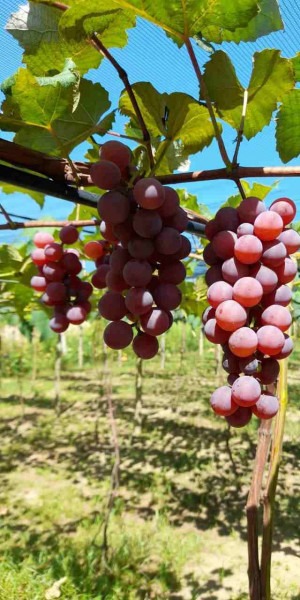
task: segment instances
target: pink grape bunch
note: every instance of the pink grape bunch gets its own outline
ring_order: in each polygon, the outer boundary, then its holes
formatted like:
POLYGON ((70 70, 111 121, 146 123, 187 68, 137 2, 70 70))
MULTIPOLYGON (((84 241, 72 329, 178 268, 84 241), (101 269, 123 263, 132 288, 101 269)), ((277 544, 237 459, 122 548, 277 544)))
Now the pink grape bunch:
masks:
POLYGON ((53 314, 49 324, 51 329, 58 334, 67 330, 69 324, 79 325, 85 321, 91 309, 90 297, 93 291, 93 286, 88 282, 81 280, 79 276, 82 269, 82 264, 79 258, 79 252, 73 248, 64 248, 75 243, 79 237, 78 229, 71 224, 63 227, 59 233, 61 243, 55 242, 54 237, 49 233, 41 231, 34 236, 34 242, 35 248, 30 256, 37 267, 39 273, 31 278, 31 287, 38 292, 42 292, 41 301, 45 305, 53 308, 53 314))
POLYGON ((186 270, 181 261, 189 255, 191 248, 189 240, 182 234, 189 222, 184 210, 180 207, 178 194, 170 187, 164 186, 153 177, 142 178, 136 175, 131 164, 131 150, 125 145, 117 141, 110 141, 103 144, 100 149, 100 161, 92 165, 90 173, 91 181, 102 190, 106 190, 98 200, 98 210, 101 220, 100 230, 104 239, 113 245, 109 260, 98 259, 92 281, 95 287, 106 290, 99 302, 98 307, 101 316, 110 321, 104 332, 105 343, 112 349, 123 349, 131 344, 136 355, 143 359, 151 359, 157 354, 159 347, 157 337, 167 331, 173 323, 172 311, 180 305, 182 296, 178 285, 185 280, 186 270))
POLYGON ((223 367, 228 374, 228 385, 220 387, 212 393, 210 404, 215 413, 225 417, 232 427, 242 427, 249 422, 253 414, 262 419, 272 418, 280 408, 278 398, 264 387, 276 383, 279 372, 279 361, 289 356, 293 349, 293 343, 287 332, 291 324, 291 314, 287 307, 292 297, 290 285, 297 273, 297 263, 289 257, 300 248, 300 235, 289 226, 296 214, 296 205, 288 198, 279 198, 267 209, 264 203, 255 197, 248 197, 242 201, 238 208, 224 207, 217 212, 215 218, 207 223, 205 230, 209 243, 204 250, 204 260, 209 266, 205 278, 208 286, 207 297, 209 304, 202 317, 205 335, 210 342, 223 345, 223 367))

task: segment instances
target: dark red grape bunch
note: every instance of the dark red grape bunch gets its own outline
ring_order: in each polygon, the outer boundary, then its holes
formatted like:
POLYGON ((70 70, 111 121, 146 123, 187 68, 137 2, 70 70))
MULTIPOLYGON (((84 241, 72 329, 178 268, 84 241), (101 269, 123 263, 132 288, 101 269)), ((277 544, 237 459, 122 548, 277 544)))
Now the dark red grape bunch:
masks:
POLYGON ((268 210, 263 202, 255 197, 248 197, 241 202, 237 209, 230 207, 221 208, 213 219, 207 223, 205 231, 210 243, 204 249, 203 258, 209 266, 205 276, 208 287, 207 298, 210 306, 203 313, 204 332, 208 340, 216 344, 221 344, 224 351, 223 366, 228 374, 228 386, 222 386, 212 394, 210 402, 215 413, 225 416, 229 424, 235 427, 242 427, 249 422, 253 414, 262 419, 272 418, 277 412, 279 407, 278 398, 263 387, 276 383, 279 372, 279 360, 287 357, 293 351, 293 342, 287 333, 292 321, 288 306, 292 296, 291 288, 287 284, 291 283, 297 274, 297 264, 290 256, 300 248, 300 236, 296 231, 288 227, 296 215, 296 205, 288 198, 280 198, 274 201, 268 210))
POLYGON ((191 250, 190 242, 182 233, 187 227, 188 219, 184 210, 180 207, 178 194, 170 187, 161 185, 154 177, 144 178, 137 177, 132 187, 129 182, 133 169, 131 162, 131 152, 127 146, 117 141, 104 143, 100 150, 100 161, 92 166, 90 175, 93 183, 102 189, 107 190, 98 200, 98 211, 102 221, 99 229, 104 239, 112 245, 109 263, 100 256, 96 265, 97 269, 92 278, 93 285, 100 289, 107 288, 98 305, 100 315, 110 321, 104 332, 104 339, 107 345, 114 349, 122 349, 132 344, 134 352, 143 359, 150 359, 157 354, 159 347, 157 337, 169 329, 173 320, 171 311, 177 308, 181 301, 181 291, 177 286, 185 279, 186 271, 181 260, 187 257, 191 250))
POLYGON ((79 252, 75 249, 65 247, 73 244, 78 240, 79 234, 77 228, 72 225, 67 225, 60 230, 59 235, 61 243, 56 242, 51 234, 40 231, 34 237, 34 243, 36 247, 31 254, 32 260, 38 269, 39 273, 31 278, 31 285, 34 290, 43 293, 41 300, 46 306, 53 307, 53 316, 50 321, 50 328, 57 333, 61 333, 67 330, 69 324, 79 325, 84 322, 91 309, 89 299, 93 291, 93 286, 88 282, 82 281, 78 275, 83 268, 79 257, 79 252))

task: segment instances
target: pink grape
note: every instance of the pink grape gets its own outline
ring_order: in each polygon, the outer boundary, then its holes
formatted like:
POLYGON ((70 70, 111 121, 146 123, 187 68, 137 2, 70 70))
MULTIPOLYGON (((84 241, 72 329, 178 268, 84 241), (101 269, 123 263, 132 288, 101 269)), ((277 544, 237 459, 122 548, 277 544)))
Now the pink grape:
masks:
POLYGON ((113 348, 111 349, 119 350, 129 346, 132 341, 133 337, 132 327, 127 323, 121 320, 119 320, 108 324, 104 331, 104 341, 108 347, 113 348))
POLYGON ((263 289, 261 285, 257 280, 252 277, 243 277, 236 282, 233 287, 233 299, 238 302, 245 307, 251 307, 256 305, 260 303, 263 293, 263 289))
POLYGON ((90 171, 90 176, 93 184, 101 189, 106 190, 111 190, 115 188, 120 184, 121 180, 121 172, 118 166, 113 162, 106 160, 101 160, 98 162, 92 164, 90 171))
POLYGON ((250 265, 258 261, 262 255, 263 247, 261 241, 254 235, 244 235, 237 239, 234 248, 234 255, 241 263, 245 264, 250 265))
POLYGON ((139 333, 133 340, 132 347, 136 355, 141 358, 146 360, 153 358, 157 354, 159 350, 159 346, 157 338, 152 335, 149 335, 145 333, 139 333))
POLYGON ((234 254, 235 243, 237 239, 237 237, 235 233, 231 231, 219 231, 214 237, 212 243, 212 247, 217 257, 218 257, 224 260, 231 258, 234 254))
POLYGON ((154 210, 158 208, 163 204, 165 197, 165 192, 164 188, 156 179, 152 178, 143 178, 138 181, 135 185, 133 189, 133 195, 136 202, 143 208, 150 210, 154 210))
POLYGON ((210 342, 223 345, 229 340, 230 332, 223 330, 217 323, 216 318, 211 318, 205 323, 204 328, 204 332, 206 337, 210 342))
POLYGON ((45 257, 44 249, 37 247, 37 248, 33 250, 31 254, 31 258, 34 264, 35 264, 38 266, 42 266, 46 264, 47 260, 46 255, 45 257))
POLYGON ((112 225, 117 225, 124 222, 127 218, 129 214, 130 210, 130 204, 128 199, 125 195, 120 192, 116 191, 107 192, 100 197, 97 204, 97 209, 100 216, 106 223, 110 223, 112 225))
POLYGON ((151 293, 145 288, 135 288, 133 287, 127 292, 125 300, 125 304, 127 308, 132 314, 136 315, 140 315, 145 313, 149 311, 153 304, 153 297, 151 293))
POLYGON ((270 211, 274 211, 282 218, 284 225, 286 225, 292 222, 296 214, 296 205, 291 199, 283 197, 276 200, 272 203, 270 207, 270 211))
POLYGON ((273 304, 264 310, 261 316, 261 321, 262 325, 273 325, 279 328, 283 332, 287 330, 291 325, 292 319, 290 311, 286 308, 282 306, 277 304, 273 304))
POLYGON ((265 241, 270 241, 274 240, 282 232, 283 228, 283 223, 282 219, 279 214, 273 211, 267 211, 258 215, 255 220, 254 225, 254 233, 260 240, 265 241))
POLYGON ((291 229, 286 229, 278 236, 278 240, 284 244, 286 248, 286 250, 288 254, 292 254, 298 251, 300 247, 300 235, 295 230, 291 229))
POLYGON ((231 351, 234 355, 241 358, 250 356, 256 351, 258 343, 257 334, 249 327, 242 327, 235 331, 230 335, 228 344, 231 351))
POLYGON ((140 320, 141 326, 145 333, 154 336, 160 335, 169 329, 170 325, 170 321, 169 317, 168 312, 157 308, 153 308, 148 312, 146 314, 142 315, 140 320))
POLYGON ((286 258, 285 258, 283 263, 278 267, 274 268, 275 273, 276 273, 278 278, 278 282, 281 284, 285 284, 291 282, 295 277, 297 273, 297 263, 292 260, 292 259, 288 257, 286 258))
POLYGON ((252 411, 258 418, 263 419, 269 419, 275 416, 279 409, 279 402, 277 397, 270 392, 265 391, 261 395, 257 403, 252 407, 252 411))
POLYGON ((108 320, 113 321, 118 321, 124 317, 127 312, 127 308, 124 297, 120 293, 112 291, 107 291, 102 297, 99 301, 98 305, 98 309, 101 316, 108 320))
POLYGON ((292 298, 292 290, 286 285, 281 285, 272 292, 263 296, 262 303, 263 306, 266 307, 276 304, 286 307, 290 302, 292 298))
POLYGON ((254 225, 250 223, 244 222, 238 226, 236 233, 238 238, 244 235, 252 235, 254 231, 254 225))
POLYGON ((69 245, 69 244, 73 244, 77 241, 79 237, 79 233, 77 229, 72 225, 67 225, 62 228, 59 233, 59 236, 62 242, 63 243, 69 245))
POLYGON ((172 255, 179 251, 181 246, 181 237, 179 233, 176 229, 169 227, 164 227, 155 239, 155 249, 160 253, 166 255, 172 255))
POLYGON ((249 269, 248 265, 239 262, 235 257, 232 257, 223 262, 222 267, 222 274, 224 279, 231 284, 233 284, 239 279, 243 277, 247 277, 249 274, 249 269))
POLYGON ((243 199, 237 209, 241 222, 245 222, 253 224, 257 216, 267 210, 265 205, 260 199, 256 197, 250 196, 249 198, 243 199))
POLYGON ((185 279, 186 275, 186 270, 184 265, 179 261, 171 261, 167 264, 159 266, 159 278, 160 282, 169 283, 173 284, 178 285, 185 279))
POLYGON ((212 307, 217 308, 220 303, 226 300, 231 300, 233 293, 233 288, 229 283, 221 281, 217 281, 211 285, 208 289, 207 294, 207 299, 209 303, 212 307))
POLYGON ((153 297, 156 304, 158 308, 165 310, 173 310, 179 306, 181 301, 182 297, 181 291, 174 284, 162 282, 158 284, 153 292, 153 297))
POLYGON ((253 377, 246 375, 238 378, 234 383, 232 387, 232 397, 235 403, 240 406, 247 407, 254 405, 258 400, 261 394, 261 388, 259 382, 253 377))
POLYGON ((226 331, 230 332, 235 331, 240 328, 246 323, 247 319, 247 313, 244 307, 237 302, 233 300, 226 300, 219 304, 216 310, 216 319, 219 326, 226 331))
POLYGON ((138 287, 143 287, 147 285, 150 281, 152 276, 152 269, 150 264, 146 261, 133 259, 127 262, 123 270, 123 277, 125 281, 129 286, 138 287))
POLYGON ((276 357, 276 355, 283 349, 285 339, 282 331, 276 327, 272 325, 265 325, 258 329, 257 334, 258 345, 257 346, 259 351, 267 355, 276 357))
POLYGON ((278 240, 274 240, 269 242, 264 242, 263 247, 263 252, 261 257, 261 261, 263 264, 272 268, 276 267, 282 264, 287 254, 286 248, 284 244, 278 240))
POLYGON ((46 290, 47 282, 46 278, 42 276, 33 276, 31 279, 30 284, 32 288, 36 291, 40 292, 44 292, 46 290))
POLYGON ((177 211, 179 207, 179 197, 176 191, 172 188, 168 186, 164 186, 165 196, 164 203, 158 208, 158 212, 163 219, 173 216, 177 211))
POLYGON ((246 425, 250 422, 252 416, 252 412, 251 408, 239 406, 237 410, 231 415, 227 417, 225 417, 229 425, 236 428, 244 427, 246 425))
POLYGON ((269 385, 276 382, 277 378, 279 374, 279 364, 275 358, 269 357, 271 358, 264 358, 261 362, 261 369, 259 373, 258 372, 258 377, 260 381, 263 385, 269 385))
POLYGON ((51 234, 47 232, 41 231, 42 232, 38 232, 34 235, 33 242, 36 247, 41 249, 45 248, 48 244, 50 244, 54 242, 54 238, 51 234))
POLYGON ((292 353, 294 345, 292 339, 286 334, 284 334, 284 343, 281 349, 278 353, 278 354, 272 356, 277 360, 280 360, 286 358, 292 353))
POLYGON ((270 268, 263 265, 254 265, 250 271, 250 275, 256 279, 261 285, 263 289, 263 294, 268 294, 272 292, 276 287, 278 282, 278 278, 275 272, 270 268))
POLYGON ((101 160, 110 161, 116 164, 122 172, 129 165, 131 160, 131 150, 126 145, 118 141, 112 140, 104 143, 100 148, 99 155, 101 160))
POLYGON ((150 211, 142 208, 137 211, 134 215, 132 223, 134 231, 140 236, 146 238, 153 238, 158 235, 162 228, 162 219, 157 211, 150 211))
POLYGON ((231 388, 227 386, 221 386, 215 390, 211 396, 210 400, 210 404, 214 412, 219 415, 224 416, 228 416, 234 413, 238 408, 237 404, 233 401, 232 397, 231 388))

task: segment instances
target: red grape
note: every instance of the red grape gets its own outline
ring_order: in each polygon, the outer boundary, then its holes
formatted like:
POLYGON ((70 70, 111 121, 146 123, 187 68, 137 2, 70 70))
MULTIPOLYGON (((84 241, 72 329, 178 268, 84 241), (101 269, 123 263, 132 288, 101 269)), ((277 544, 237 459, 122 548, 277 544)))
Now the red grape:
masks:
POLYGON ((263 385, 269 385, 276 382, 277 378, 279 374, 279 364, 275 358, 269 357, 271 358, 264 358, 261 362, 261 369, 259 373, 258 372, 258 377, 260 381, 263 385))
POLYGON ((277 397, 270 392, 265 391, 261 395, 257 403, 252 407, 252 411, 258 418, 263 419, 269 419, 275 416, 279 409, 279 402, 277 397))
POLYGON ((261 316, 261 321, 262 325, 273 325, 279 328, 283 332, 287 330, 291 325, 292 319, 290 311, 286 308, 282 306, 277 304, 273 304, 264 310, 261 316))
POLYGON ((101 316, 108 320, 113 321, 117 321, 121 319, 125 316, 127 312, 127 308, 124 297, 120 293, 112 291, 107 291, 102 297, 99 301, 98 305, 98 309, 101 316))
POLYGON ((185 279, 186 274, 186 270, 184 265, 179 261, 172 261, 167 264, 159 266, 159 279, 161 282, 170 283, 178 285, 185 279))
POLYGON ((165 310, 173 310, 179 306, 182 298, 181 292, 176 285, 169 283, 165 283, 163 282, 158 284, 153 292, 153 297, 156 304, 158 308, 165 310))
POLYGON ((288 257, 286 258, 285 258, 283 263, 278 267, 274 268, 275 273, 276 273, 278 278, 278 282, 281 284, 285 284, 290 282, 295 278, 297 271, 297 263, 292 260, 292 259, 288 257))
POLYGON ((231 284, 233 284, 239 279, 243 277, 247 277, 249 273, 249 269, 248 265, 239 262, 235 257, 232 257, 223 262, 222 267, 222 274, 224 279, 231 284))
POLYGON ((226 300, 219 304, 216 310, 216 319, 219 326, 223 329, 230 332, 235 331, 240 328, 246 323, 247 319, 247 313, 244 307, 237 302, 233 300, 226 300))
POLYGON ((104 254, 104 248, 102 243, 98 241, 89 241, 84 245, 84 249, 83 250, 85 254, 85 255, 94 260, 101 258, 104 254))
POLYGON ((62 245, 54 242, 45 247, 44 252, 48 262, 48 260, 55 262, 60 261, 63 255, 63 249, 62 245))
POLYGON ((155 249, 160 253, 166 255, 172 255, 179 251, 181 246, 181 237, 179 233, 176 229, 169 227, 164 227, 161 231, 157 236, 155 240, 155 249))
POLYGON ((204 324, 204 332, 207 339, 211 342, 217 344, 224 344, 229 340, 230 332, 223 330, 217 323, 216 318, 211 318, 204 324))
POLYGON ((241 263, 245 264, 250 265, 258 261, 262 255, 263 247, 261 241, 254 235, 244 235, 237 239, 234 248, 234 255, 241 263))
POLYGON ((282 264, 287 254, 286 248, 284 244, 278 240, 274 240, 269 242, 264 242, 263 247, 263 252, 261 257, 261 261, 263 264, 272 268, 276 267, 282 264))
POLYGON ((255 378, 250 376, 245 375, 238 378, 234 383, 232 387, 232 397, 235 403, 241 406, 248 407, 254 405, 258 400, 261 394, 261 388, 259 382, 255 378))
POLYGON ((283 228, 283 223, 282 219, 278 213, 271 211, 267 211, 258 215, 255 220, 254 225, 254 233, 260 240, 265 241, 272 241, 282 232, 283 228))
POLYGON ((156 308, 154 308, 145 314, 141 316, 140 322, 141 326, 145 333, 150 334, 148 335, 156 336, 160 335, 169 329, 170 325, 170 321, 168 313, 166 311, 156 308))
POLYGON ((238 302, 245 307, 250 307, 254 306, 259 303, 262 297, 263 293, 263 289, 261 285, 257 280, 252 277, 243 277, 236 282, 233 287, 233 299, 238 302))
POLYGON ((300 238, 299 233, 292 229, 286 229, 278 236, 278 240, 284 244, 286 248, 286 250, 288 254, 292 254, 298 251, 300 247, 300 238))
POLYGON ((124 279, 122 273, 117 273, 110 269, 106 275, 106 284, 109 290, 117 292, 121 292, 129 288, 130 287, 124 279))
POLYGON ((61 314, 56 314, 50 319, 49 324, 50 328, 56 333, 62 333, 67 330, 67 329, 69 325, 69 321, 65 315, 61 314))
POLYGON ((259 198, 250 196, 250 197, 243 199, 237 209, 241 222, 245 222, 253 224, 257 216, 267 210, 265 205, 259 198))
POLYGON ((228 283, 223 281, 217 281, 211 285, 208 289, 207 294, 207 298, 209 303, 212 307, 217 308, 220 303, 226 300, 232 300, 233 290, 232 286, 228 283))
POLYGON ((209 306, 205 309, 205 310, 202 315, 202 323, 204 324, 210 319, 211 319, 215 317, 215 310, 213 307, 209 306))
POLYGON ((101 159, 106 161, 110 161, 114 163, 118 166, 121 171, 125 169, 130 164, 131 158, 131 150, 126 145, 118 141, 112 140, 104 143, 100 148, 99 155, 101 159))
POLYGON ((251 408, 239 406, 237 410, 231 415, 227 417, 225 417, 229 425, 236 428, 244 427, 246 425, 250 422, 252 416, 252 412, 251 408))
POLYGON ((257 359, 254 355, 250 355, 250 356, 243 358, 242 357, 239 361, 239 372, 241 372, 248 376, 257 373, 259 365, 259 363, 257 359))
POLYGON ((147 238, 153 238, 158 235, 162 228, 162 219, 157 211, 151 211, 144 209, 139 209, 135 214, 132 222, 133 228, 136 233, 142 237, 147 238))
POLYGON ((217 257, 218 257, 224 260, 231 258, 234 254, 234 250, 235 244, 237 237, 235 233, 231 231, 219 231, 214 237, 212 243, 212 247, 217 257))
POLYGON ((139 259, 147 259, 153 254, 154 250, 154 245, 152 240, 144 238, 138 237, 137 236, 132 238, 128 243, 128 251, 131 257, 139 259))
POLYGON ((258 342, 257 336, 255 332, 249 327, 242 327, 235 331, 230 335, 229 342, 229 347, 232 353, 237 356, 243 358, 252 355, 256 351, 258 342))
POLYGON ((206 223, 205 228, 205 234, 206 238, 210 241, 212 241, 213 238, 220 229, 218 225, 217 224, 215 219, 212 219, 206 223))
POLYGON ((115 234, 115 228, 123 226, 123 223, 119 225, 114 226, 111 224, 104 221, 102 221, 99 228, 102 235, 104 239, 110 242, 114 242, 118 241, 118 239, 115 234))
POLYGON ((208 269, 205 274, 205 280, 207 285, 210 286, 214 283, 218 282, 223 279, 222 278, 222 269, 220 265, 214 265, 208 269))
POLYGON ((139 315, 143 314, 147 312, 151 309, 153 302, 153 298, 151 293, 145 288, 135 288, 133 287, 127 292, 125 300, 125 304, 127 308, 131 313, 135 315, 139 315))
POLYGON ((227 386, 221 386, 212 393, 210 400, 210 404, 213 410, 216 414, 224 416, 228 416, 234 413, 238 408, 237 404, 233 401, 232 397, 231 388, 227 386))
POLYGON ((54 242, 54 238, 51 234, 47 232, 41 231, 42 232, 37 232, 34 236, 33 241, 34 245, 38 248, 44 248, 49 244, 53 243, 54 242))
POLYGON ((212 243, 210 243, 204 248, 203 253, 203 259, 205 263, 211 266, 215 264, 218 264, 220 261, 219 257, 217 256, 213 248, 212 243))
POLYGON ((185 231, 188 225, 188 218, 187 214, 183 208, 179 207, 178 208, 175 214, 168 218, 165 221, 166 226, 176 229, 179 233, 181 233, 185 231))
POLYGON ((172 216, 178 211, 179 205, 179 197, 176 191, 172 188, 168 186, 164 186, 165 193, 165 197, 164 202, 158 209, 160 216, 164 219, 172 216))
POLYGON ((252 235, 254 231, 254 225, 250 223, 244 222, 238 226, 236 233, 238 238, 244 235, 252 235))
POLYGON ((287 307, 290 302, 292 298, 292 290, 286 285, 281 285, 272 292, 263 296, 262 303, 263 306, 266 307, 276 304, 287 307))
POLYGON ((77 241, 79 237, 79 233, 77 229, 72 225, 63 226, 59 233, 59 236, 62 242, 63 243, 69 245, 69 244, 73 244, 77 241))
POLYGON ((143 359, 151 359, 157 354, 159 350, 159 346, 157 338, 152 335, 149 335, 145 333, 139 333, 133 340, 132 346, 134 351, 137 356, 143 359))
POLYGON ((136 202, 142 207, 149 210, 154 210, 158 208, 163 204, 165 197, 165 191, 163 186, 156 179, 152 178, 143 178, 138 181, 135 185, 133 189, 133 195, 136 202))
POLYGON ((291 199, 283 197, 276 200, 272 203, 270 207, 270 211, 276 212, 282 219, 284 226, 292 222, 296 214, 296 205, 291 199))
POLYGON ((119 168, 115 163, 108 160, 100 160, 99 162, 93 163, 90 169, 90 176, 93 184, 101 189, 106 190, 111 190, 119 185, 121 181, 121 172, 119 168))
POLYGON ((86 319, 87 314, 85 310, 82 306, 76 305, 78 306, 73 306, 67 310, 66 315, 67 318, 69 322, 75 325, 79 325, 83 323, 86 319))
POLYGON ((238 374, 242 371, 241 370, 239 366, 239 359, 229 350, 227 350, 224 354, 223 356, 222 365, 224 369, 227 373, 233 373, 238 374))
POLYGON ((117 320, 107 325, 104 331, 104 341, 110 348, 118 350, 122 349, 128 346, 132 342, 133 336, 132 327, 127 323, 121 320, 117 320))
POLYGON ((106 277, 110 269, 109 265, 102 264, 96 271, 93 275, 91 281, 93 286, 97 288, 98 289, 103 289, 107 286, 106 281, 106 277))
POLYGON ((279 352, 273 357, 277 360, 280 360, 285 358, 289 356, 293 350, 294 345, 292 339, 286 334, 284 334, 284 342, 283 346, 279 352))
POLYGON ((46 255, 45 257, 44 249, 37 247, 39 248, 34 249, 31 254, 31 258, 34 264, 35 264, 38 266, 42 266, 46 264, 47 260, 46 255))
POLYGON ((123 270, 123 276, 125 281, 129 286, 138 287, 143 287, 147 285, 150 281, 152 276, 152 269, 150 264, 146 261, 133 259, 127 262, 123 270))
POLYGON ((127 250, 119 246, 119 247, 115 248, 112 253, 111 253, 109 262, 111 268, 114 273, 122 273, 123 269, 126 264, 131 258, 131 256, 127 250))
POLYGON ((63 283, 59 282, 51 282, 47 285, 46 289, 46 293, 51 301, 55 304, 60 304, 66 301, 67 298, 66 293, 66 289, 63 283))
POLYGON ((278 278, 275 272, 270 268, 263 265, 255 265, 250 271, 250 275, 256 279, 261 285, 263 289, 263 294, 268 294, 272 292, 276 287, 278 282, 278 278))
POLYGON ((61 266, 65 269, 67 273, 76 275, 79 274, 82 269, 82 266, 80 261, 76 255, 72 253, 65 253, 61 261, 61 266))
POLYGON ((189 255, 191 251, 191 244, 188 238, 184 235, 180 235, 181 242, 181 246, 180 248, 177 252, 172 255, 172 260, 181 260, 189 256, 189 255))
POLYGON ((59 264, 54 262, 49 262, 42 267, 43 274, 48 281, 62 281, 66 273, 65 269, 59 264))
POLYGON ((259 351, 266 355, 273 356, 277 355, 282 349, 284 345, 285 340, 284 335, 281 330, 276 327, 272 325, 265 325, 257 330, 257 336, 258 344, 257 346, 259 351))
POLYGON ((215 216, 215 222, 220 230, 230 230, 236 232, 240 221, 238 213, 236 209, 232 207, 227 206, 222 208, 218 210, 215 216))
POLYGON ((117 225, 124 222, 127 218, 129 214, 130 208, 130 204, 128 199, 125 195, 120 192, 116 191, 110 191, 102 195, 99 199, 97 205, 98 212, 100 216, 106 223, 110 223, 112 225, 117 225))

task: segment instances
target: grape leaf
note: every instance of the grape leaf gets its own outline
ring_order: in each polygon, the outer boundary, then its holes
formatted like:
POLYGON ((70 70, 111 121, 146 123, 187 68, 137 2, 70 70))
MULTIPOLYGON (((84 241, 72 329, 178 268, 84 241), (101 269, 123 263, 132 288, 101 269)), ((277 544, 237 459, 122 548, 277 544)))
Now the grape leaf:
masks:
POLYGON ((286 163, 300 154, 300 89, 294 89, 285 97, 281 106, 277 114, 276 133, 277 150, 282 161, 286 163))
POLYGON ((41 193, 35 191, 22 188, 16 185, 8 184, 4 183, 0 183, 0 189, 2 193, 8 195, 16 193, 20 193, 29 195, 42 209, 45 200, 45 196, 41 193))
MULTIPOLYGON (((286 93, 294 87, 294 77, 291 62, 287 59, 280 57, 280 50, 267 50, 254 54, 254 64, 248 90, 247 112, 244 127, 244 134, 247 139, 251 139, 265 127, 270 122, 273 112, 286 93)), ((238 130, 241 120, 244 90, 238 80, 233 66, 228 56, 221 50, 212 55, 211 59, 206 63, 204 76, 210 97, 214 101, 218 114, 233 127, 238 130)))
POLYGON ((180 200, 180 206, 184 208, 187 208, 193 211, 198 212, 199 212, 199 207, 197 199, 197 195, 191 194, 184 189, 177 189, 176 191, 179 196, 180 200))
MULTIPOLYGON (((268 194, 272 191, 278 186, 278 182, 274 182, 274 183, 270 185, 266 185, 259 183, 255 182, 252 184, 244 180, 241 180, 241 183, 245 192, 246 196, 254 196, 260 199, 260 200, 264 200, 268 194)), ((222 204, 220 208, 227 206, 230 206, 236 208, 240 203, 242 199, 240 193, 229 197, 226 202, 222 204)))
POLYGON ((71 56, 76 60, 76 66, 79 72, 83 74, 91 68, 97 68, 103 58, 99 52, 84 40, 66 40, 59 30, 59 22, 62 16, 62 12, 56 8, 40 4, 31 3, 23 5, 19 8, 17 12, 13 13, 9 19, 6 26, 7 31, 17 40, 22 48, 24 48, 23 61, 28 67, 34 75, 45 75, 54 70, 58 72, 62 71, 66 59, 71 56))
POLYGON ((298 83, 300 80, 300 51, 292 60, 293 68, 294 66, 295 79, 298 83))
MULTIPOLYGON (((64 156, 95 132, 100 118, 110 107, 107 91, 99 84, 82 79, 78 87, 78 77, 75 72, 73 80, 66 76, 62 78, 58 76, 43 78, 36 78, 28 70, 20 69, 17 73, 9 95, 2 105, 2 113, 0 117, 0 128, 7 131, 17 131, 14 142, 38 150, 42 148, 45 153, 64 156)), ((112 123, 109 118, 105 125, 112 123)))
POLYGON ((205 39, 219 44, 225 41, 238 43, 242 42, 253 41, 261 37, 284 28, 277 0, 261 0, 258 2, 259 6, 259 12, 243 27, 238 27, 233 31, 228 31, 230 29, 212 25, 202 29, 201 33, 205 39))

